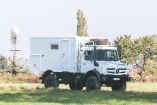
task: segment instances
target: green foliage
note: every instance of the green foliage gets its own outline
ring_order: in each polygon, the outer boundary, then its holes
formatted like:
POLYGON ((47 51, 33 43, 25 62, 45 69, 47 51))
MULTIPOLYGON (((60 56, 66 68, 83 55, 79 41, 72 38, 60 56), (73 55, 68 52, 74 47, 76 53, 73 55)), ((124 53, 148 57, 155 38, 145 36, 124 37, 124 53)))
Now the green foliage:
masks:
POLYGON ((0 69, 6 69, 8 62, 7 58, 3 56, 1 56, 0 61, 1 62, 0 69))
POLYGON ((85 37, 89 36, 88 33, 88 26, 86 25, 87 21, 85 16, 84 15, 83 11, 79 9, 77 13, 77 18, 78 22, 77 29, 77 36, 80 36, 85 37))
POLYGON ((136 66, 142 69, 142 71, 144 71, 145 73, 146 69, 146 61, 150 59, 150 60, 154 60, 157 61, 157 58, 155 57, 154 57, 157 53, 157 46, 156 48, 157 44, 157 39, 156 41, 157 35, 148 35, 150 36, 146 36, 138 38, 134 40, 135 44, 134 44, 136 47, 135 46, 136 52, 141 59, 143 63, 140 67, 137 63, 138 57, 136 61, 136 58, 135 60, 136 66))
POLYGON ((129 64, 133 64, 134 63, 134 59, 138 56, 135 54, 134 53, 134 46, 133 42, 131 38, 131 35, 124 35, 124 37, 122 36, 121 35, 119 39, 118 36, 116 40, 114 40, 114 44, 116 48, 117 47, 120 60, 121 60, 121 62, 129 64))
POLYGON ((157 35, 148 35, 150 36, 141 37, 135 40, 136 43, 138 47, 137 46, 138 52, 138 53, 142 54, 142 57, 145 63, 146 59, 151 58, 149 59, 155 60, 156 58, 152 56, 155 55, 157 52, 157 46, 156 48, 157 44, 157 39, 156 41, 157 35))
POLYGON ((154 61, 148 59, 146 62, 146 74, 157 74, 157 63, 154 61))
MULTIPOLYGON (((157 53, 157 35, 151 35, 138 38, 137 38, 133 40, 131 39, 131 35, 123 35, 125 36, 120 36, 120 39, 118 36, 116 40, 114 40, 114 43, 117 48, 118 49, 121 62, 123 62, 129 64, 134 64, 138 71, 138 74, 142 77, 146 71, 150 65, 149 64, 151 63, 146 63, 147 60, 152 60, 157 61, 157 58, 155 57, 157 53), (147 69, 146 68, 147 66, 147 69)), ((156 70, 155 68, 154 70, 156 70)))

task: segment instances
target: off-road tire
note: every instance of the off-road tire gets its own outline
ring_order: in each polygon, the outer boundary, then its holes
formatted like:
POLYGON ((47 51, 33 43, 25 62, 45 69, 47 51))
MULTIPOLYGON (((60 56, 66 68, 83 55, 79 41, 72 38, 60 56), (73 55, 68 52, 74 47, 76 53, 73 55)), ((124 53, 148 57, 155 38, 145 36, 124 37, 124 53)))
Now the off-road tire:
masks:
POLYGON ((59 84, 58 79, 57 81, 53 75, 49 75, 45 78, 44 85, 46 89, 49 88, 55 88, 59 87, 59 84))
POLYGON ((97 77, 95 76, 91 76, 87 78, 86 83, 86 89, 87 91, 96 90, 100 90, 101 88, 101 84, 97 77))
POLYGON ((70 83, 69 86, 71 90, 82 90, 83 89, 83 85, 82 84, 78 84, 70 83))
POLYGON ((123 82, 121 85, 115 86, 112 87, 112 91, 125 91, 126 89, 126 82, 123 82))

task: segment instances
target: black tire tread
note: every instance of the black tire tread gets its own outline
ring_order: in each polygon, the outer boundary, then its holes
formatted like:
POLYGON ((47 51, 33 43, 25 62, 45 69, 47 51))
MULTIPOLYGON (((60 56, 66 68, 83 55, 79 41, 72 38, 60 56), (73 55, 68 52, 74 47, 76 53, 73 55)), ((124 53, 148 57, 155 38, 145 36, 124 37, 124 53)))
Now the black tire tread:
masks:
POLYGON ((48 87, 48 85, 47 81, 50 80, 48 81, 53 81, 54 85, 53 84, 52 88, 56 88, 60 86, 59 85, 58 79, 57 81, 53 75, 49 75, 45 78, 44 85, 46 89, 51 87, 48 87))
POLYGON ((91 91, 91 90, 88 85, 89 80, 90 81, 94 81, 95 85, 95 89, 92 90, 100 90, 101 88, 101 84, 97 77, 95 76, 91 76, 87 78, 86 83, 86 89, 87 91, 91 91))

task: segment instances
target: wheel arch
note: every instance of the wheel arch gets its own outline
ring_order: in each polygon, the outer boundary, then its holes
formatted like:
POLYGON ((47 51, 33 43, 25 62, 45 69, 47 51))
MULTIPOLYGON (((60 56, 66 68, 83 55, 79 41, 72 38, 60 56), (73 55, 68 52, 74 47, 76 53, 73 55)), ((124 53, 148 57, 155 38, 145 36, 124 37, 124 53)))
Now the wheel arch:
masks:
POLYGON ((48 75, 54 75, 55 78, 57 78, 55 74, 52 70, 46 70, 42 75, 42 83, 44 83, 45 79, 48 75))
POLYGON ((94 70, 92 70, 88 71, 85 75, 83 84, 84 83, 85 84, 88 77, 92 76, 96 76, 100 82, 100 73, 98 71, 94 70))

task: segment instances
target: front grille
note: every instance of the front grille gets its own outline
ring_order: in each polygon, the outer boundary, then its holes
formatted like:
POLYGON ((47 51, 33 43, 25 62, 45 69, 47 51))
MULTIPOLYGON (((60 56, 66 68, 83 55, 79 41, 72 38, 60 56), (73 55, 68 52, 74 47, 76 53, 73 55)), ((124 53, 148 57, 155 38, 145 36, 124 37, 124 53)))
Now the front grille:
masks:
POLYGON ((114 71, 112 72, 108 71, 108 73, 116 73, 114 71))
POLYGON ((119 69, 113 68, 107 68, 107 73, 112 74, 122 74, 127 72, 127 69, 125 68, 117 68, 119 69))
POLYGON ((107 68, 107 70, 115 70, 115 68, 107 68))
POLYGON ((120 70, 126 70, 126 68, 117 68, 120 70))

